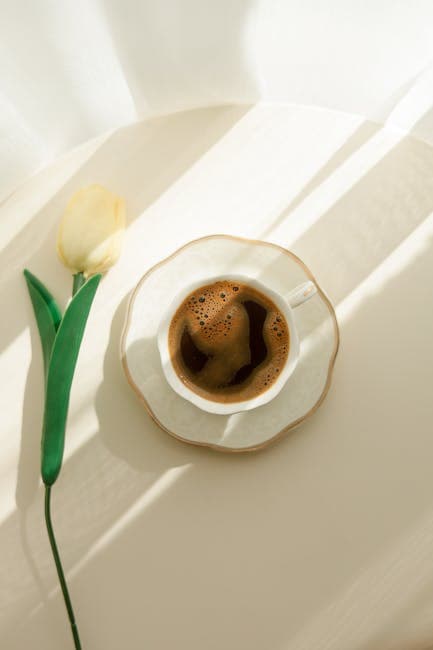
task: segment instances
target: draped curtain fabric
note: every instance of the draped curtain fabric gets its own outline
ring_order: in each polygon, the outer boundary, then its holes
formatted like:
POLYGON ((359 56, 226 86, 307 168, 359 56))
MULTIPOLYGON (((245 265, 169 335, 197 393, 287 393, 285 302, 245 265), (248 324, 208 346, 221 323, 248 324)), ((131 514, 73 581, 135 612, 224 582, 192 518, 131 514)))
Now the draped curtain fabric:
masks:
POLYGON ((369 0, 365 1, 329 0, 91 0, 55 1, 4 0, 1 4, 0 55, 0 195, 4 196, 26 177, 72 147, 98 135, 144 117, 201 106, 262 101, 309 104, 360 114, 381 122, 389 122, 428 141, 433 142, 433 86, 431 26, 433 22, 433 4, 428 0, 369 0))

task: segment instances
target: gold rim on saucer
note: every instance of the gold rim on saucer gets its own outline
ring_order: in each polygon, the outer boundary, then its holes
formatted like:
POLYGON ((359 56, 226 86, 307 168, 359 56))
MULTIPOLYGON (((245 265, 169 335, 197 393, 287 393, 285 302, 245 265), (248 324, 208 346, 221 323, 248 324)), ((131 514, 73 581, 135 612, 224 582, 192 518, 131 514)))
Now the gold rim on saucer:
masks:
POLYGON ((127 380, 143 404, 153 421, 163 430, 176 439, 191 445, 208 447, 223 452, 236 453, 256 451, 264 448, 275 442, 291 430, 300 424, 316 412, 324 400, 330 388, 334 366, 340 342, 339 329, 335 311, 330 301, 318 283, 310 270, 300 258, 290 251, 274 243, 222 234, 222 235, 215 234, 195 239, 187 243, 153 266, 144 274, 136 286, 130 298, 120 344, 121 361, 127 380), (149 403, 134 380, 128 366, 126 351, 126 340, 129 329, 135 300, 142 285, 153 272, 170 261, 186 249, 201 242, 213 239, 223 239, 235 241, 245 244, 258 245, 272 248, 288 256, 299 265, 307 277, 315 283, 318 294, 328 309, 333 324, 334 338, 334 346, 330 357, 325 384, 319 397, 311 408, 304 414, 284 427, 271 437, 258 444, 247 447, 233 448, 209 442, 191 440, 181 436, 163 424, 153 411, 149 403))

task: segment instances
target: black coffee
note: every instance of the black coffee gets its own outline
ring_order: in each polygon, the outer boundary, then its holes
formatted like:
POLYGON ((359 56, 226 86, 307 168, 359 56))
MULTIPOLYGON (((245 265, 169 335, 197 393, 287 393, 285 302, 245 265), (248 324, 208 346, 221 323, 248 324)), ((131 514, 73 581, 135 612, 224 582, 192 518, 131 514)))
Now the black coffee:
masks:
POLYGON ((274 383, 287 360, 290 340, 286 319, 270 298, 260 291, 244 283, 228 280, 223 280, 201 287, 186 297, 174 315, 169 328, 169 349, 175 370, 183 382, 196 393, 208 399, 221 402, 231 402, 248 400, 264 392, 274 383))

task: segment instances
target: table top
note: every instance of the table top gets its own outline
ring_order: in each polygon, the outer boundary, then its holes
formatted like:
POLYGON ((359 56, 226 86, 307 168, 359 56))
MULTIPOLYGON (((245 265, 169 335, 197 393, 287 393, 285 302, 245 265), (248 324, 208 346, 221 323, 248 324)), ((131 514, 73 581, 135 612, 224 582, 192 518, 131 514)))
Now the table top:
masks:
POLYGON ((81 187, 97 181, 126 198, 129 218, 123 256, 101 283, 87 327, 71 396, 64 467, 53 491, 53 518, 85 649, 176 650, 326 650, 426 648, 433 644, 433 477, 432 466, 433 304, 432 300, 433 150, 425 143, 390 127, 380 127, 355 116, 305 106, 224 106, 180 113, 129 126, 82 146, 27 181, 1 206, 0 269, 2 411, 0 493, 0 637, 8 650, 69 648, 68 627, 43 521, 43 493, 39 477, 39 451, 43 393, 42 362, 37 333, 22 274, 25 266, 43 280, 63 306, 70 296, 71 278, 56 258, 54 246, 58 220, 69 196, 81 187), (227 455, 179 443, 160 430, 147 414, 125 380, 119 360, 119 342, 131 290, 148 268, 189 240, 216 232, 272 241, 291 249, 305 261, 335 306, 341 333, 341 347, 330 392, 322 406, 308 421, 267 450, 247 455, 227 455))

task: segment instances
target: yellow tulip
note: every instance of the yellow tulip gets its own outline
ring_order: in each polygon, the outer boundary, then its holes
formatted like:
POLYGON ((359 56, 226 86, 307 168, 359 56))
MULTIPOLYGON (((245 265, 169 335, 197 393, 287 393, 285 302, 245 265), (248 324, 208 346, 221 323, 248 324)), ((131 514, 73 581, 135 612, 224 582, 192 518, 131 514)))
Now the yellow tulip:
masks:
POLYGON ((116 262, 120 254, 125 226, 125 205, 123 200, 99 185, 92 185, 75 193, 68 203, 58 231, 57 250, 61 262, 74 273, 83 273, 86 278, 96 273, 103 273, 116 262))

